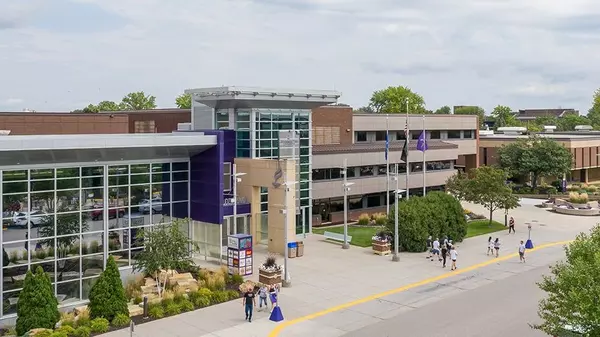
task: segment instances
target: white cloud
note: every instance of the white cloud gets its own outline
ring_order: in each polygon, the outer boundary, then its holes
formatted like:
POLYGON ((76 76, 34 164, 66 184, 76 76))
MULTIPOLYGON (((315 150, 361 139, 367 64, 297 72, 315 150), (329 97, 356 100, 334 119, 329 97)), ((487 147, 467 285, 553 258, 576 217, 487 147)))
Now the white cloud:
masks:
MULTIPOLYGON (((217 1, 157 0, 78 0, 78 2, 96 5, 110 13, 124 17, 128 23, 124 28, 86 34, 42 31, 30 23, 6 29, 0 28, 0 73, 12 80, 0 82, 0 92, 9 97, 22 97, 36 110, 78 109, 81 102, 95 102, 106 99, 118 100, 128 91, 141 90, 156 95, 161 106, 172 106, 175 96, 185 88, 226 84, 325 89, 334 88, 343 92, 342 101, 357 106, 366 104, 372 91, 391 85, 407 85, 423 95, 430 109, 446 104, 479 104, 490 110, 497 104, 509 105, 514 108, 568 106, 587 111, 600 74, 600 2, 589 0, 560 1, 556 0, 457 0, 453 1, 413 0, 221 0, 217 1)), ((12 10, 11 22, 26 10, 12 10)), ((0 110, 11 108, 5 103, 0 103, 0 110)))
POLYGON ((5 100, 4 99, 4 104, 9 106, 13 106, 18 105, 24 102, 24 100, 19 98, 9 98, 5 100))

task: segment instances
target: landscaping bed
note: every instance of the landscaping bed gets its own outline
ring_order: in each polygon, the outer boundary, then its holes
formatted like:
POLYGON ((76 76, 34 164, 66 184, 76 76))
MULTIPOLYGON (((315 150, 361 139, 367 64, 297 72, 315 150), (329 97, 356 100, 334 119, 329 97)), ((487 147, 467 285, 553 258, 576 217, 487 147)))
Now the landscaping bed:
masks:
POLYGON ((468 238, 487 234, 500 231, 507 229, 503 224, 492 220, 491 225, 488 219, 482 219, 480 220, 474 220, 467 222, 467 233, 465 238, 468 238))
MULTIPOLYGON (((372 238, 377 232, 382 230, 382 227, 376 226, 348 226, 348 235, 353 237, 350 244, 361 247, 371 247, 372 242, 372 238)), ((313 228, 313 233, 323 235, 325 231, 342 234, 344 233, 344 225, 338 226, 325 228, 321 228, 317 229, 313 228)))

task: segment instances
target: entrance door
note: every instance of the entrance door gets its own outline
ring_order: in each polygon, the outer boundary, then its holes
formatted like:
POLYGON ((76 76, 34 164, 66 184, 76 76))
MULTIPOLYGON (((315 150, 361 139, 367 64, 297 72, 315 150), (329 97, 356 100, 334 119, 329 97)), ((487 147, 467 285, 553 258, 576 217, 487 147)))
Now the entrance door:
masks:
POLYGON ((308 206, 302 206, 304 207, 300 207, 300 211, 298 215, 297 213, 296 220, 297 218, 296 225, 296 234, 308 234, 309 228, 309 219, 310 215, 309 208, 308 206))

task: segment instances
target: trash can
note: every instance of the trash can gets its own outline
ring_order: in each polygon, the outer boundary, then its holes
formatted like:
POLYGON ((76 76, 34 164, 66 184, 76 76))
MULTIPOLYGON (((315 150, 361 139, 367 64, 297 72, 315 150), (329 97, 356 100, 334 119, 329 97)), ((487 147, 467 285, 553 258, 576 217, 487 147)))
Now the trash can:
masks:
POLYGON ((297 243, 295 242, 292 242, 288 243, 288 257, 291 258, 295 258, 297 255, 297 243))
POLYGON ((297 257, 302 257, 304 253, 304 244, 301 240, 300 242, 297 242, 297 257))

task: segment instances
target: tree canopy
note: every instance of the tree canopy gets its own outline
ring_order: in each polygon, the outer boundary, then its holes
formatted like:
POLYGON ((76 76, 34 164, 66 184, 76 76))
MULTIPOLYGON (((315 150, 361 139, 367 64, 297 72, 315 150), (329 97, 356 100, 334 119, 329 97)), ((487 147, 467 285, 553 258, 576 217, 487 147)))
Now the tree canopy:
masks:
POLYGON ((479 119, 479 125, 483 125, 485 118, 485 110, 482 108, 478 106, 459 106, 454 109, 454 114, 461 115, 477 115, 479 119))
POLYGON ((448 106, 443 106, 435 110, 434 114, 451 114, 451 108, 448 106))
POLYGON ((185 94, 185 93, 176 97, 175 102, 176 106, 181 109, 191 109, 192 104, 191 102, 192 98, 190 94, 185 94))
POLYGON ((101 111, 113 111, 136 110, 140 110, 153 109, 157 107, 155 96, 147 95, 142 91, 138 92, 133 92, 124 96, 121 102, 117 103, 113 101, 107 101, 109 100, 102 101, 95 105, 91 104, 82 109, 74 110, 75 113, 97 113, 101 111))
POLYGON ((600 128, 600 88, 596 90, 595 91, 592 100, 592 105, 590 109, 588 111, 587 117, 596 130, 600 128))
POLYGON ((394 87, 390 86, 388 88, 376 91, 372 95, 369 105, 376 113, 399 113, 406 114, 407 110, 407 99, 408 101, 408 112, 414 114, 428 113, 425 107, 425 102, 422 96, 414 92, 410 88, 403 86, 394 87))
POLYGON ((536 189, 538 179, 542 177, 557 177, 562 178, 563 174, 567 173, 571 170, 573 158, 571 152, 561 144, 552 139, 537 136, 533 136, 526 139, 519 139, 501 147, 498 151, 499 165, 513 177, 531 177, 532 188, 536 189))
POLYGON ((600 226, 595 226, 589 234, 583 233, 579 234, 576 239, 565 248, 566 259, 558 263, 550 268, 551 275, 545 275, 538 285, 548 296, 539 302, 538 313, 543 322, 533 327, 551 335, 559 335, 565 325, 580 327, 586 332, 585 336, 600 336, 600 330, 599 320, 600 314, 600 306, 598 301, 600 292, 600 254, 598 250, 600 246, 600 226))
POLYGON ((491 225, 494 211, 498 209, 512 209, 518 207, 518 197, 514 195, 511 187, 506 184, 508 176, 504 170, 490 166, 481 166, 470 171, 468 175, 459 173, 449 178, 446 182, 446 190, 459 199, 470 202, 482 205, 489 210, 489 220, 491 225))
POLYGON ((511 108, 507 106, 497 105, 494 109, 491 114, 495 122, 495 128, 499 127, 516 126, 520 124, 513 113, 511 108))

